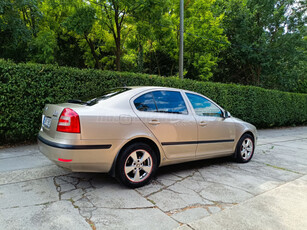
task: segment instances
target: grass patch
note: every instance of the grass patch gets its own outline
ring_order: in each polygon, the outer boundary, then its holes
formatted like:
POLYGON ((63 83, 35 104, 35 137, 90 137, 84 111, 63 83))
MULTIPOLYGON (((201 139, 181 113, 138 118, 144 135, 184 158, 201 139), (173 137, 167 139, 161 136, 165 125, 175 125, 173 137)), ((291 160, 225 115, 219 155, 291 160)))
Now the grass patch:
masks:
POLYGON ((153 204, 154 205, 156 205, 156 203, 152 200, 147 198, 147 200, 153 204))
POLYGON ((302 174, 300 173, 295 171, 285 168, 273 165, 269 164, 265 164, 266 166, 273 167, 273 168, 281 170, 290 172, 298 174, 302 174))

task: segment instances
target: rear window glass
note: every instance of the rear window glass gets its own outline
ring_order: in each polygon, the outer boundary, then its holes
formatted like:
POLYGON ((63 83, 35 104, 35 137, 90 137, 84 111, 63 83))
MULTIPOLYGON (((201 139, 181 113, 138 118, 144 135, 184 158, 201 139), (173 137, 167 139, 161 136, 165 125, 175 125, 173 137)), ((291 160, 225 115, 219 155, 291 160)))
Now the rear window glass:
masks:
POLYGON ((140 111, 156 112, 157 110, 153 97, 152 93, 151 92, 143 95, 134 100, 134 104, 136 108, 140 111))
POLYGON ((171 113, 184 114, 188 114, 186 106, 180 92, 170 91, 154 91, 145 94, 141 96, 134 100, 134 104, 137 110, 141 111, 154 112, 171 113))
POLYGON ((125 88, 114 88, 104 91, 99 97, 93 98, 93 96, 89 98, 74 99, 68 100, 69 103, 82 104, 91 106, 92 105, 96 104, 98 101, 107 99, 122 93, 127 91, 131 89, 132 88, 128 88, 124 87, 125 88))
POLYGON ((100 100, 107 99, 114 96, 127 91, 131 89, 132 88, 114 88, 103 92, 102 96, 101 96, 96 99, 100 100))
POLYGON ((155 100, 158 111, 159 112, 171 113, 184 114, 188 114, 186 106, 180 92, 172 91, 154 91, 153 94, 154 100, 155 100))

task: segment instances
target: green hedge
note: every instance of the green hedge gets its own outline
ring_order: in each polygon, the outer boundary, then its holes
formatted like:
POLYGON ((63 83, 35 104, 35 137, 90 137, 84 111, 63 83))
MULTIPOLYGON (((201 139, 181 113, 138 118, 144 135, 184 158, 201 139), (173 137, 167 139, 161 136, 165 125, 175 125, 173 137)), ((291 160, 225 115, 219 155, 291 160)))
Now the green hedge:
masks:
POLYGON ((166 78, 162 77, 148 75, 123 72, 102 71, 96 70, 83 70, 72 68, 61 67, 50 65, 28 64, 15 64, 9 61, 0 60, 0 143, 11 143, 35 139, 41 124, 41 117, 42 109, 46 103, 56 103, 63 102, 69 99, 74 98, 94 97, 99 95, 108 88, 114 87, 136 85, 145 85, 164 86, 187 89, 201 93, 211 98, 227 110, 234 116, 254 124, 259 128, 263 128, 277 126, 297 125, 306 123, 307 119, 307 95, 282 92, 273 90, 268 90, 256 87, 206 82, 200 82, 187 79, 183 80, 173 77, 166 78))

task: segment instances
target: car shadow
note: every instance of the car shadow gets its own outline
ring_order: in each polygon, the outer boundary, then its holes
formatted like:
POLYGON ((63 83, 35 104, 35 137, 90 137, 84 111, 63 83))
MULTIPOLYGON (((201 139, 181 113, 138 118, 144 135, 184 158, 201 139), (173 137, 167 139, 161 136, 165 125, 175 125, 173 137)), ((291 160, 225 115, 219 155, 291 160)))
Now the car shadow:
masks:
MULTIPOLYGON (((165 166, 159 168, 153 180, 154 181, 160 177, 171 175, 178 174, 188 171, 195 171, 202 168, 213 166, 217 166, 230 163, 234 163, 231 157, 222 157, 224 158, 219 158, 200 160, 188 162, 165 166)), ((120 188, 128 188, 123 185, 122 186, 118 180, 107 173, 102 173, 80 172, 72 172, 61 176, 76 178, 80 181, 86 181, 90 182, 93 188, 99 188, 111 186, 112 187, 114 186, 120 188)), ((60 175, 55 178, 61 177, 60 175)))
POLYGON ((197 170, 201 168, 208 167, 214 165, 221 165, 229 163, 234 163, 233 159, 230 157, 222 157, 220 158, 208 159, 193 161, 176 164, 166 166, 162 166, 162 167, 158 169, 156 176, 157 178, 162 175, 173 174, 179 173, 185 171, 190 170, 192 171, 197 170))

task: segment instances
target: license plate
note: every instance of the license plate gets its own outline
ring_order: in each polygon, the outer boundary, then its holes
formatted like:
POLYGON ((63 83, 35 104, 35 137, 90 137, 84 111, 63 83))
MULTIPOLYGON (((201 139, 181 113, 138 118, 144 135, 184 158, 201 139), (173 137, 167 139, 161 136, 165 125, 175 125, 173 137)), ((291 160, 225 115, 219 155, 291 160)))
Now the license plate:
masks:
POLYGON ((49 117, 44 116, 43 122, 43 126, 49 129, 50 128, 52 119, 49 117))

